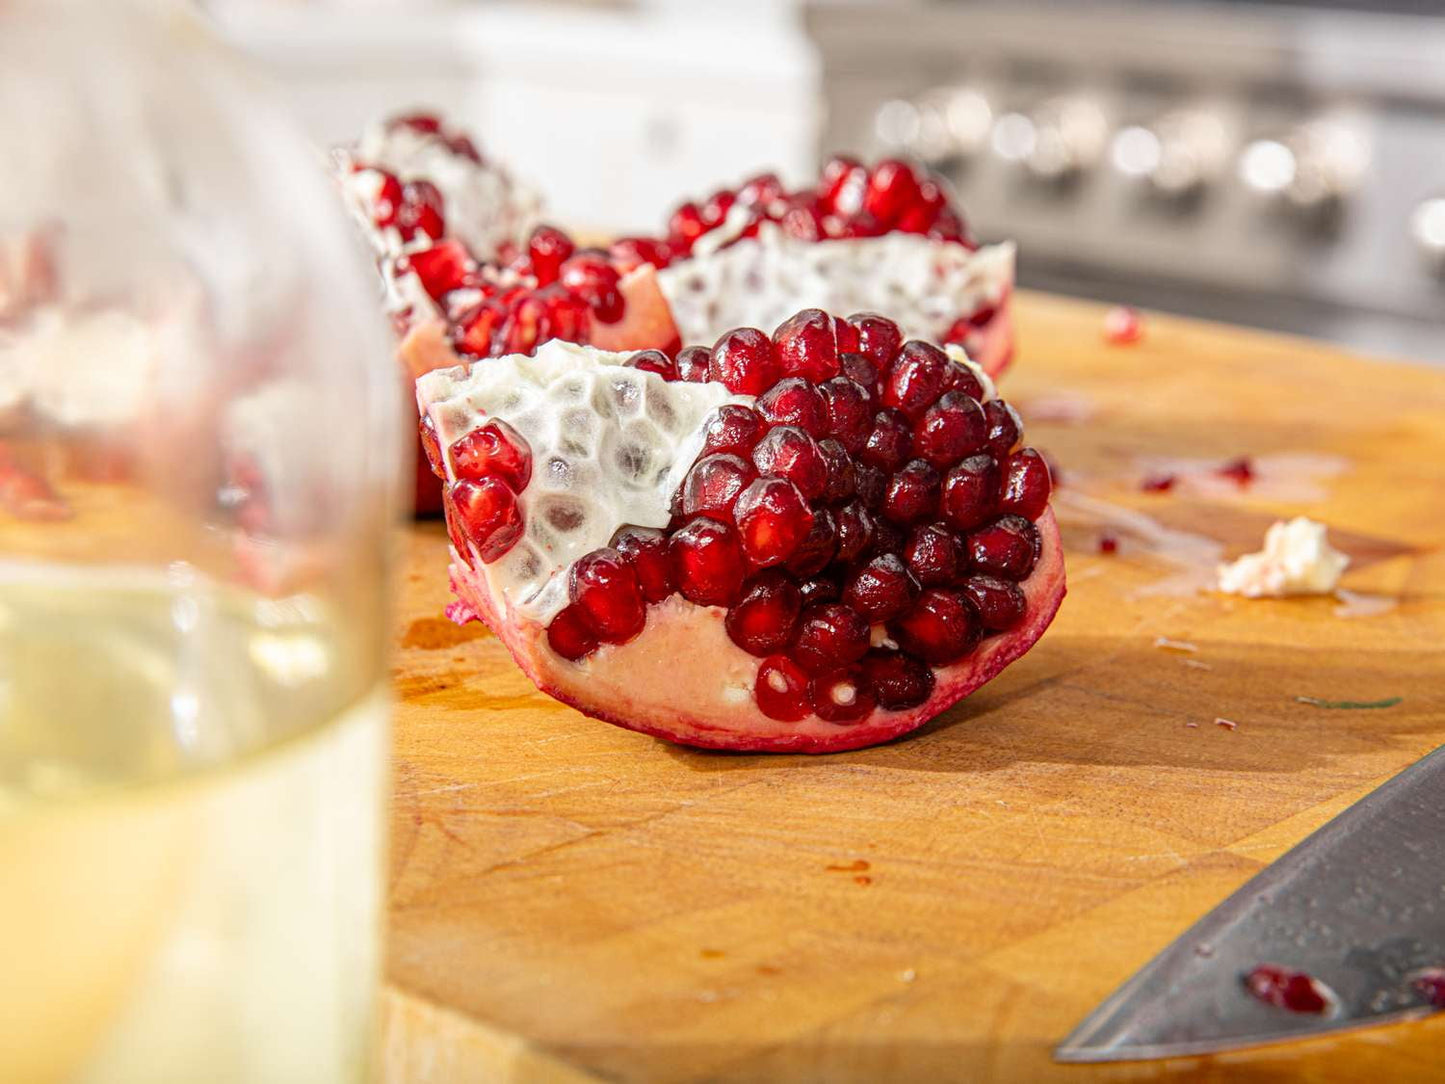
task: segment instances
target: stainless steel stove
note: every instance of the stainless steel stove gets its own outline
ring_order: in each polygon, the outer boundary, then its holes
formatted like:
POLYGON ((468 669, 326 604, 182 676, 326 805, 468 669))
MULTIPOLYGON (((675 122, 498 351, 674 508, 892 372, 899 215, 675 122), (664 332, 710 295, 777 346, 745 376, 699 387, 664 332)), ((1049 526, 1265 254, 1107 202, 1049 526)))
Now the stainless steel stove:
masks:
POLYGON ((1012 236, 1021 242, 1021 283, 1331 338, 1372 351, 1445 361, 1445 3, 1020 3, 818 4, 806 8, 807 30, 820 51, 824 98, 823 147, 909 152, 952 178, 969 215, 985 235, 1012 236))

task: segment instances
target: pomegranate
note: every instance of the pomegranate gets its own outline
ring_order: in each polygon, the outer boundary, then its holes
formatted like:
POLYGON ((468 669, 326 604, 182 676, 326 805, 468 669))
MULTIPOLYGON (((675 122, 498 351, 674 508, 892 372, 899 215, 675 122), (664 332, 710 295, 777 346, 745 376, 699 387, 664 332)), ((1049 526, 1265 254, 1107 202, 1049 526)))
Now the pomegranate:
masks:
POLYGON ((484 620, 540 689, 598 719, 688 745, 754 751, 828 752, 871 745, 913 730, 974 690, 1028 650, 1049 625, 1065 593, 1064 567, 1044 460, 1020 445, 1016 415, 1001 406, 989 377, 955 345, 942 349, 908 340, 884 317, 862 313, 843 320, 807 309, 781 322, 772 336, 751 328, 726 330, 712 347, 688 347, 690 379, 645 357, 552 340, 534 351, 430 371, 416 383, 428 461, 445 487, 455 620, 484 620), (845 375, 838 343, 866 348, 874 374, 866 386, 845 375), (992 437, 987 419, 1010 419, 1010 439, 992 437), (866 428, 893 434, 885 454, 866 428), (830 407, 857 401, 878 415, 830 407), (897 386, 901 408, 880 405, 897 386), (814 386, 823 372, 832 392, 814 386))

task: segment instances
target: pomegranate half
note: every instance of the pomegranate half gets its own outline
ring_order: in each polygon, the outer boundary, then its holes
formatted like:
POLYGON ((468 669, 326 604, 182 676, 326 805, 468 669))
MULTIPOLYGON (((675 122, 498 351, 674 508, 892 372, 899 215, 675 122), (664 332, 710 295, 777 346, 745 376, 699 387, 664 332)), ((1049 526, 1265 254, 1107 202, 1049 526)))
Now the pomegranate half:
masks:
POLYGON ((515 355, 428 372, 417 383, 423 446, 443 486, 452 553, 453 618, 484 620, 540 689, 601 720, 684 744, 737 750, 827 752, 875 744, 913 730, 984 683, 1027 651, 1049 625, 1065 593, 1065 575, 1047 465, 1021 442, 1020 420, 961 348, 907 340, 892 320, 864 312, 842 320, 810 308, 783 321, 771 336, 753 327, 728 330, 712 346, 626 354, 551 340, 529 357, 515 355))

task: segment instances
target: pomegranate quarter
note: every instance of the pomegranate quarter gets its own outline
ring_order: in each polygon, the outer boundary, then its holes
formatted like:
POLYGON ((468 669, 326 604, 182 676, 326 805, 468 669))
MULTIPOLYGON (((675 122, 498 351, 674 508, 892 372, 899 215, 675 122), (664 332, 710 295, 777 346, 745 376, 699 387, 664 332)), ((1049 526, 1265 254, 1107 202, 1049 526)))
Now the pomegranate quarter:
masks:
POLYGON ((540 689, 596 718, 683 744, 738 750, 822 753, 872 745, 911 731, 973 691, 1027 651, 1049 625, 1065 594, 1064 567, 1045 461, 1022 444, 1019 419, 961 348, 903 339, 895 324, 873 313, 836 318, 815 309, 796 313, 769 335, 755 329, 731 329, 681 367, 553 340, 528 357, 510 356, 430 372, 416 384, 433 466, 444 486, 452 556, 453 619, 485 621, 540 689))

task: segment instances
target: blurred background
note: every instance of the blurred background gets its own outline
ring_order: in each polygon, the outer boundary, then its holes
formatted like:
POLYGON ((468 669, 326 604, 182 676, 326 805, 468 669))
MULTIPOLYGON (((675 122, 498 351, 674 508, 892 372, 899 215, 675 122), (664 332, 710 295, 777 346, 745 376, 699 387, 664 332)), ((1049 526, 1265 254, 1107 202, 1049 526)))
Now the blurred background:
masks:
POLYGON ((314 136, 327 143, 351 141, 373 118, 417 106, 435 107, 472 131, 484 151, 539 188, 559 225, 608 232, 657 230, 674 204, 768 167, 801 182, 831 150, 911 155, 949 177, 979 238, 1019 240, 1021 285, 1324 337, 1371 352, 1445 362, 1445 3, 1422 0, 1234 0, 834 2, 795 0, 533 2, 385 0, 204 0, 225 33, 275 74, 314 136))

